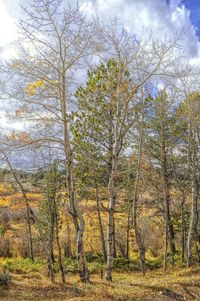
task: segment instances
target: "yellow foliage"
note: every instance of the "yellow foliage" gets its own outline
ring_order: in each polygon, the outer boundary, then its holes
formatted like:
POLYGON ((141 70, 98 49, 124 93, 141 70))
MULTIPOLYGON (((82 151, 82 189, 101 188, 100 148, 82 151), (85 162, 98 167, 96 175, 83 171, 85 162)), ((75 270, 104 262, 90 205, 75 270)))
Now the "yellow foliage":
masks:
POLYGON ((54 85, 58 83, 58 81, 56 80, 51 80, 43 79, 45 80, 40 80, 33 83, 30 83, 25 87, 24 92, 29 96, 33 96, 36 92, 38 88, 44 89, 46 87, 48 83, 54 85))
POLYGON ((31 96, 35 94, 38 88, 44 88, 45 84, 44 80, 40 80, 38 81, 33 83, 29 83, 27 87, 24 89, 25 93, 29 95, 30 96, 31 96))

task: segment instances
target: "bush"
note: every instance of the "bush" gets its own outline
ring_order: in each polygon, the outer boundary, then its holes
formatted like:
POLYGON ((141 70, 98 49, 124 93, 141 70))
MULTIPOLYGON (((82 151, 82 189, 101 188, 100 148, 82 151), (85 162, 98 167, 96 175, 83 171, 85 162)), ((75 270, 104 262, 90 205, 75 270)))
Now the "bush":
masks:
MULTIPOLYGON (((68 258, 64 258, 62 262, 63 264, 64 272, 67 273, 74 273, 78 272, 78 267, 77 260, 75 259, 68 258)), ((59 271, 59 266, 57 262, 54 265, 54 271, 57 272, 59 271)))
MULTIPOLYGON (((128 271, 141 271, 141 266, 138 258, 130 260, 127 259, 122 257, 117 257, 119 258, 114 259, 113 265, 113 269, 117 271, 123 270, 128 271)), ((147 269, 153 270, 161 267, 162 263, 162 257, 159 257, 155 258, 147 258, 145 262, 147 269)))
POLYGON ((97 273, 101 271, 105 270, 105 264, 102 264, 98 262, 92 262, 88 264, 88 266, 90 273, 97 273))
POLYGON ((157 269, 161 267, 163 263, 163 257, 161 256, 156 258, 151 259, 147 259, 146 261, 146 265, 149 270, 152 270, 157 269))
POLYGON ((8 259, 4 265, 4 269, 9 271, 12 272, 20 274, 24 274, 32 272, 38 272, 42 270, 44 268, 45 264, 43 261, 34 261, 34 262, 30 259, 23 259, 19 258, 19 259, 8 259))
POLYGON ((7 272, 1 272, 0 275, 0 286, 8 286, 9 282, 10 284, 11 278, 11 277, 9 273, 7 272))
POLYGON ((89 251, 85 253, 87 262, 94 262, 97 258, 98 257, 94 255, 92 251, 89 251))
MULTIPOLYGON (((76 259, 65 258, 62 262, 63 264, 64 272, 67 273, 77 273, 78 271, 78 264, 76 259)), ((91 273, 95 273, 105 269, 105 264, 101 264, 103 263, 96 261, 92 261, 94 262, 88 262, 88 268, 90 272, 91 273)), ((54 272, 59 272, 59 267, 58 262, 55 262, 54 265, 54 272)))
POLYGON ((113 269, 117 271, 118 270, 124 270, 129 271, 129 270, 131 271, 135 270, 135 271, 140 269, 139 266, 138 261, 129 260, 123 257, 119 257, 115 259, 114 260, 113 265, 113 269))

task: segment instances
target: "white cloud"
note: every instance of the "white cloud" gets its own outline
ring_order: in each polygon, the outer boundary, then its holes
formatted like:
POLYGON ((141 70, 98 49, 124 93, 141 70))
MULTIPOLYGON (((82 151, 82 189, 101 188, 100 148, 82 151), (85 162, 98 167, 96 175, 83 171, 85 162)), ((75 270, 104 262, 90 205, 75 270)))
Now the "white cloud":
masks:
POLYGON ((13 42, 16 38, 17 36, 16 23, 16 19, 9 14, 7 10, 5 5, 2 0, 0 0, 0 47, 4 47, 9 44, 13 42))
POLYGON ((14 48, 13 44, 14 42, 17 38, 17 28, 16 21, 15 17, 14 17, 9 14, 4 1, 2 0, 0 0, 0 41, 1 57, 6 58, 10 57, 14 52, 14 48))
MULTIPOLYGON (((171 0, 169 5, 167 0, 82 0, 82 10, 89 16, 95 14, 99 15, 100 19, 109 19, 115 16, 118 16, 124 24, 126 29, 131 29, 139 36, 143 33, 151 30, 154 36, 161 39, 166 35, 170 36, 176 33, 182 33, 183 37, 182 42, 187 56, 193 64, 200 66, 200 42, 196 34, 195 29, 190 19, 190 11, 186 8, 181 0, 171 0)), ((19 4, 28 4, 31 0, 0 0, 0 57, 7 58, 14 56, 16 51, 14 42, 17 38, 17 20, 20 16, 19 4)), ((6 112, 2 113, 2 109, 0 108, 1 117, 0 126, 8 126, 8 122, 6 116, 6 112)), ((65 0, 66 3, 70 1, 74 4, 75 0, 65 0)))
POLYGON ((0 129, 13 129, 22 130, 23 128, 23 123, 19 121, 13 121, 9 119, 8 118, 7 114, 8 114, 5 110, 1 110, 0 127, 0 129))
POLYGON ((180 0, 171 0, 170 5, 168 4, 166 0, 95 0, 89 0, 85 1, 83 0, 83 5, 82 9, 87 15, 97 14, 102 19, 109 19, 115 15, 119 17, 126 27, 132 29, 136 34, 140 35, 145 32, 152 31, 155 37, 161 38, 166 35, 170 36, 178 33, 182 33, 183 46, 184 46, 186 55, 189 57, 197 56, 199 47, 198 40, 195 30, 195 28, 191 22, 190 17, 190 12, 180 0))
MULTIPOLYGON (((183 33, 183 44, 187 56, 193 58, 197 56, 198 58, 200 50, 198 38, 195 31, 195 28, 191 22, 190 17, 190 11, 186 8, 181 0, 173 0, 169 1, 165 0, 82 0, 82 10, 89 16, 96 14, 100 16, 101 19, 110 19, 111 17, 118 16, 127 28, 133 29, 136 34, 140 35, 148 30, 153 32, 156 37, 161 38, 166 34, 169 36, 178 33, 183 33)), ((14 55, 15 49, 12 43, 17 37, 17 25, 16 27, 17 19, 20 14, 19 4, 29 3, 29 0, 0 0, 0 53, 3 49, 3 57, 7 58, 14 55)), ((74 2, 70 0, 65 0, 66 3, 70 1, 74 2)))

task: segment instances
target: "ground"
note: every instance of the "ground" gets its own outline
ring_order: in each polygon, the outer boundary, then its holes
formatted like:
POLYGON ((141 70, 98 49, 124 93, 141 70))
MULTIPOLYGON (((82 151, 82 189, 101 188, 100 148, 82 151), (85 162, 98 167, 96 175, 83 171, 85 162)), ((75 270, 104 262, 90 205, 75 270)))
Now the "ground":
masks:
POLYGON ((66 278, 66 284, 64 285, 58 284, 60 279, 56 279, 57 284, 54 285, 50 284, 48 279, 42 273, 20 274, 12 274, 12 283, 10 284, 8 289, 0 289, 0 301, 20 301, 25 300, 48 301, 105 301, 140 301, 175 301, 200 300, 200 268, 196 268, 192 269, 180 269, 180 270, 164 272, 161 270, 150 272, 144 277, 138 272, 113 272, 113 283, 108 283, 101 279, 99 274, 91 275, 91 284, 84 284, 80 283, 77 276, 71 275, 66 278))

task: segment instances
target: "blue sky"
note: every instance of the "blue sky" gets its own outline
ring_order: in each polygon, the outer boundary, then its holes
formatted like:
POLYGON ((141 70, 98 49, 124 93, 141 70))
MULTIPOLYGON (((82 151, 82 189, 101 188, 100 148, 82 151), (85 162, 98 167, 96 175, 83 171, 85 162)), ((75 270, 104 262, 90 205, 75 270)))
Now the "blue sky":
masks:
POLYGON ((199 37, 200 35, 200 0, 184 0, 183 2, 185 5, 190 11, 190 18, 192 22, 197 28, 197 32, 199 37))

